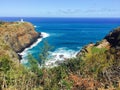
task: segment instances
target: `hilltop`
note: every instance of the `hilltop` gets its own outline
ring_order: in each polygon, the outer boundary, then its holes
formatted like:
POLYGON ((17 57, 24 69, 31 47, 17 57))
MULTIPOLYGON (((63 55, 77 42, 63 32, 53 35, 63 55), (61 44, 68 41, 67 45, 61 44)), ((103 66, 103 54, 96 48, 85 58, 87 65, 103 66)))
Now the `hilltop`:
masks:
POLYGON ((16 58, 14 59, 18 59, 20 58, 17 53, 22 51, 27 47, 28 47, 37 40, 37 38, 41 37, 40 36, 40 33, 38 33, 34 30, 34 26, 30 23, 26 22, 1 22, 0 25, 0 56, 7 55, 9 55, 12 59, 16 58))

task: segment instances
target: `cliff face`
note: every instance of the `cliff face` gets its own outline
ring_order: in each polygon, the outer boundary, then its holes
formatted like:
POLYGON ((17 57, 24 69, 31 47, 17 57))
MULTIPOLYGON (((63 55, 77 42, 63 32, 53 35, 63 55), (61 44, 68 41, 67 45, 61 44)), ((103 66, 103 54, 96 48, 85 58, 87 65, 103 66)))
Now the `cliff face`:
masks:
POLYGON ((108 50, 112 48, 113 48, 117 51, 118 50, 120 50, 120 27, 117 28, 112 31, 107 35, 104 37, 104 39, 99 42, 98 42, 94 44, 89 44, 84 47, 83 48, 78 54, 77 56, 79 56, 86 52, 88 53, 87 48, 91 47, 102 48, 106 48, 108 50))
POLYGON ((104 39, 105 39, 110 43, 111 47, 113 47, 117 49, 120 49, 120 27, 115 29, 107 35, 104 39))
POLYGON ((36 39, 40 37, 40 33, 37 33, 34 29, 33 25, 31 23, 25 22, 21 23, 23 22, 16 22, 12 23, 4 23, 0 25, 0 39, 1 47, 0 45, 1 51, 0 49, 1 53, 2 54, 7 54, 13 58, 13 57, 17 57, 18 59, 18 57, 17 53, 22 51, 23 50, 27 47, 29 46, 36 41, 36 39), (4 50, 4 53, 3 52, 4 50))

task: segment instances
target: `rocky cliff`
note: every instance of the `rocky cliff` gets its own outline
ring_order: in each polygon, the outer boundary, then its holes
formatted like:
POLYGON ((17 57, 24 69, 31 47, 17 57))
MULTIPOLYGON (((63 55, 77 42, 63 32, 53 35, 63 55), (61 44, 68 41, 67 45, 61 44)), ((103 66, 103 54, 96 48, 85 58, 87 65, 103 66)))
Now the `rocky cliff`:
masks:
POLYGON ((114 48, 116 50, 120 50, 120 27, 119 27, 115 29, 110 32, 109 33, 109 34, 104 37, 103 40, 100 41, 94 44, 95 43, 91 43, 87 45, 84 47, 83 48, 77 55, 78 56, 82 55, 84 53, 88 53, 87 47, 88 48, 93 47, 100 48, 98 49, 102 48, 106 48, 108 50, 112 48, 114 48))
POLYGON ((26 22, 3 22, 5 23, 1 23, 0 26, 0 45, 1 43, 0 48, 0 55, 4 55, 3 54, 7 55, 7 54, 12 58, 18 58, 18 57, 17 53, 22 51, 27 47, 28 47, 36 41, 38 37, 39 38, 40 37, 40 33, 38 33, 34 30, 34 26, 30 23, 26 22))
MULTIPOLYGON (((101 41, 94 44, 93 43, 89 44, 84 47, 83 48, 77 55, 78 57, 82 58, 83 61, 84 59, 85 65, 84 70, 81 72, 85 72, 90 73, 90 75, 94 76, 95 75, 98 79, 99 83, 101 83, 101 86, 108 89, 108 90, 112 90, 112 89, 109 89, 112 88, 120 87, 120 28, 116 28, 107 35, 101 41), (86 71, 85 69, 86 67, 86 71)), ((117 89, 113 89, 114 90, 118 90, 117 89)))
POLYGON ((110 43, 111 47, 113 47, 117 49, 120 49, 120 27, 119 27, 115 29, 108 34, 104 39, 105 39, 110 43))

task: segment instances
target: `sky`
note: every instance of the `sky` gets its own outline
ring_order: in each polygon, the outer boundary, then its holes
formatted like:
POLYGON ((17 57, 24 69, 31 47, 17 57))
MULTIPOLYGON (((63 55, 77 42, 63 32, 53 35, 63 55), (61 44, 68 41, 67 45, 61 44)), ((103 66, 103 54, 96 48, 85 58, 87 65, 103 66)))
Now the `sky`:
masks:
POLYGON ((0 0, 0 17, 120 17, 120 0, 0 0))

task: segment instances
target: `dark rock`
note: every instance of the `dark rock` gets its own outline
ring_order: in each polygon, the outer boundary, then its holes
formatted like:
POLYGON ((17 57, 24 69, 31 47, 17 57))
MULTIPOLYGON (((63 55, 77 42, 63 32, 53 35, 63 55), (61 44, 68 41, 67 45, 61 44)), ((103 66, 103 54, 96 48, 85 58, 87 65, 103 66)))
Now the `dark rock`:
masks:
POLYGON ((60 58, 63 58, 65 56, 63 55, 59 55, 60 58))
POLYGON ((107 35, 104 39, 105 39, 109 42, 111 46, 117 49, 120 49, 120 27, 115 29, 107 35))
POLYGON ((65 61, 63 60, 58 60, 60 61, 56 61, 55 64, 60 65, 65 61))

